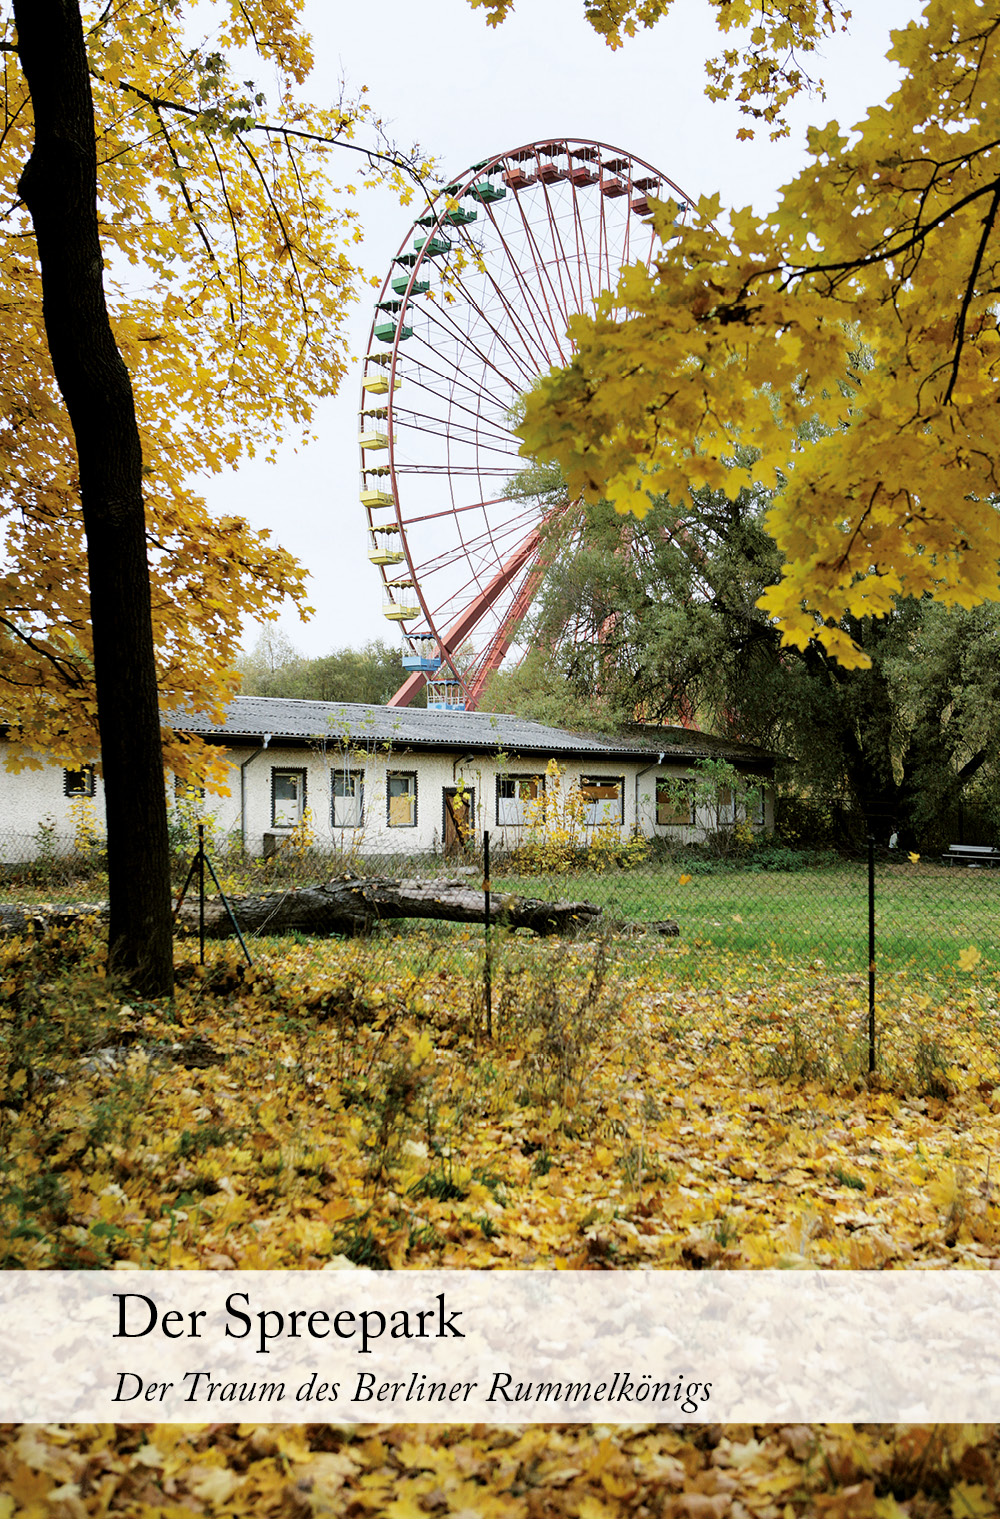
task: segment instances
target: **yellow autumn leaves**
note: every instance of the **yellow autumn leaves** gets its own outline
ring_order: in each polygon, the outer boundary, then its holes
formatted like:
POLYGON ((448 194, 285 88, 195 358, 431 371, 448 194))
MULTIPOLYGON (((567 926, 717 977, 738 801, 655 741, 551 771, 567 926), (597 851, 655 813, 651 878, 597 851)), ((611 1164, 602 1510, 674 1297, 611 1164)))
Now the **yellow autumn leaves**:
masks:
MULTIPOLYGON (((269 617, 286 597, 304 607, 304 572, 288 554, 238 516, 212 518, 191 482, 199 474, 231 470, 247 455, 274 450, 286 430, 307 431, 317 399, 335 391, 348 366, 341 328, 359 278, 352 251, 359 234, 358 211, 330 182, 330 143, 348 140, 369 113, 361 102, 323 111, 303 104, 299 89, 312 61, 298 1, 192 4, 108 5, 82 3, 97 127, 100 225, 108 300, 115 336, 132 378, 143 448, 152 605, 163 706, 217 706, 232 694, 243 617, 269 617), (262 79, 274 89, 271 101, 243 76, 252 68, 252 47, 262 79), (210 48, 192 45, 205 27, 213 34, 210 48)), ((0 151, 4 213, 0 221, 0 334, 6 358, 0 378, 0 453, 4 462, 0 525, 6 556, 0 575, 0 711, 18 719, 25 740, 71 761, 95 757, 97 741, 87 578, 74 443, 48 356, 32 227, 16 187, 34 141, 31 111, 7 6, 0 30, 4 47, 4 130, 0 151)), ((184 773, 193 747, 174 744, 167 759, 184 773)), ((389 166, 385 176, 401 189, 401 176, 389 166)))
POLYGON ((801 1425, 631 1426, 281 1425, 6 1425, 0 1440, 0 1518, 63 1510, 78 1519, 93 1515, 149 1519, 168 1514, 262 1515, 285 1519, 376 1513, 391 1519, 420 1519, 432 1512, 446 1519, 636 1519, 653 1512, 667 1519, 896 1519, 988 1519, 998 1464, 998 1429, 990 1425, 801 1425))
MULTIPOLYGON (((680 238, 674 235, 675 206, 661 204, 653 216, 664 243, 654 271, 629 269, 593 314, 573 319, 574 359, 566 369, 552 371, 530 394, 521 430, 526 454, 559 461, 572 491, 641 514, 657 492, 682 501, 689 489, 705 486, 735 495, 751 478, 781 489, 767 523, 786 559, 783 578, 759 602, 798 647, 813 637, 846 665, 868 663, 839 620, 887 613, 898 594, 926 595, 965 606, 1000 596, 1000 521, 991 437, 1000 344, 993 294, 999 257, 1000 42, 987 14, 971 0, 929 0, 922 17, 895 34, 890 54, 904 72, 899 88, 848 136, 834 123, 810 134, 810 161, 766 219, 736 209, 722 226, 718 199, 701 199, 680 238), (756 456, 735 462, 741 444, 756 456)), ((793 27, 783 6, 762 7, 793 27)))
MULTIPOLYGON (((706 63, 706 94, 713 100, 734 98, 745 118, 767 124, 772 140, 788 134, 782 114, 788 103, 804 89, 822 83, 814 78, 811 55, 829 34, 843 27, 850 12, 837 0, 764 0, 753 5, 747 0, 706 0, 718 28, 725 37, 736 31, 738 46, 728 47, 706 63)), ((621 47, 625 39, 660 22, 669 23, 673 0, 588 0, 582 8, 586 20, 613 50, 621 47)), ((485 8, 489 26, 497 26, 514 10, 514 0, 468 0, 474 9, 485 8)), ((736 133, 740 139, 753 138, 754 129, 746 124, 736 133)))
POLYGON ((96 949, 73 979, 18 941, 0 941, 0 969, 7 1001, 31 1016, 0 1022, 8 1072, 0 1122, 4 1172, 0 1220, 8 1262, 32 1269, 131 1265, 161 1268, 485 1267, 764 1268, 787 1265, 858 1269, 912 1264, 982 1266, 1000 1257, 1000 1213, 985 1170, 1000 1140, 1000 1053, 984 1036, 990 992, 975 981, 928 994, 894 977, 879 1013, 879 1081, 864 1087, 866 992, 856 976, 699 958, 696 976, 680 946, 650 958, 629 940, 608 948, 602 972, 592 946, 574 944, 566 954, 518 938, 496 948, 493 970, 494 1038, 483 1036, 480 943, 410 934, 387 955, 385 942, 285 946, 242 974, 234 957, 213 946, 206 976, 189 976, 170 1010, 122 1005, 101 977, 96 949))

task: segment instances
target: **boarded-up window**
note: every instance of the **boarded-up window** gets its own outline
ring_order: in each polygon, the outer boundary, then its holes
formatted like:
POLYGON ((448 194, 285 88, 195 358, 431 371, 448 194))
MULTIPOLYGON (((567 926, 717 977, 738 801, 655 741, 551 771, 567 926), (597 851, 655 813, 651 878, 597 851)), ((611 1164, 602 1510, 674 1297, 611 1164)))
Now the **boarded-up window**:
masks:
POLYGON ((407 827, 416 825, 417 817, 417 796, 416 775, 412 773, 395 773, 387 776, 388 827, 407 827))
POLYGON ((518 826, 534 821, 539 810, 538 803, 544 792, 544 777, 540 775, 509 775, 499 777, 497 781, 497 826, 518 826))
POLYGON ((585 777, 581 778, 580 789, 584 804, 584 822, 588 827, 610 824, 619 825, 624 822, 624 778, 585 777))
POLYGON ((332 805, 331 820, 333 828, 354 828, 361 827, 363 823, 363 799, 364 795, 363 772, 338 770, 331 772, 332 805))
POLYGON ((693 784, 689 781, 667 779, 661 777, 656 780, 656 825, 662 827, 680 827, 689 826, 694 823, 694 793, 693 784))

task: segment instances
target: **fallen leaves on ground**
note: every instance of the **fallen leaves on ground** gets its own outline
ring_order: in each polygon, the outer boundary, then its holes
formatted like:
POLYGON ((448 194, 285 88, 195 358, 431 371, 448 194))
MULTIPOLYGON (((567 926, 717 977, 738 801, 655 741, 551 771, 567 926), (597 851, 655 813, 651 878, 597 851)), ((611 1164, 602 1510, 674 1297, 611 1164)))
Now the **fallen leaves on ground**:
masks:
POLYGON ((0 1517, 127 1515, 134 1519, 190 1519, 191 1514, 266 1515, 284 1519, 347 1518, 425 1519, 429 1515, 482 1519, 616 1519, 654 1515, 667 1519, 989 1519, 999 1508, 1000 1436, 996 1426, 746 1426, 435 1426, 431 1425, 301 1426, 239 1425, 0 1426, 0 1517))
POLYGON ((847 1078, 847 1054, 866 1039, 866 1011, 851 979, 773 965, 758 983, 749 968, 696 990, 676 957, 645 963, 605 945, 552 949, 523 941, 494 967, 494 1038, 485 1037, 474 950, 451 941, 450 955, 414 934, 401 943, 295 944, 244 975, 228 951, 189 973, 173 1004, 125 1003, 103 979, 96 949, 66 968, 11 940, 0 948, 0 978, 8 986, 7 1091, 1 1111, 0 1230, 6 1267, 319 1268, 334 1266, 535 1268, 992 1267, 1000 1260, 1000 1203, 990 1162, 1000 1146, 995 997, 988 988, 933 997, 902 982, 878 1034, 885 1049, 908 1050, 910 1085, 847 1078))

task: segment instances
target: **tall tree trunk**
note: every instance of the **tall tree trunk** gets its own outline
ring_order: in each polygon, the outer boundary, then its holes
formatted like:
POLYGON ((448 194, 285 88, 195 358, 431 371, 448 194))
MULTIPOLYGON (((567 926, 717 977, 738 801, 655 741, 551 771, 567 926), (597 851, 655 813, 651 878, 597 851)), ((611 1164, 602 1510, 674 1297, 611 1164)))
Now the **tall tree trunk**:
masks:
POLYGON ((34 147, 18 187, 33 219, 41 268, 45 327, 56 379, 66 403, 75 436, 87 548, 97 704, 107 808, 111 968, 149 996, 172 992, 172 948, 168 839, 142 489, 142 454, 129 375, 115 343, 105 301, 97 209, 97 160, 94 115, 82 21, 77 0, 14 0, 18 52, 32 99, 35 124, 34 147))

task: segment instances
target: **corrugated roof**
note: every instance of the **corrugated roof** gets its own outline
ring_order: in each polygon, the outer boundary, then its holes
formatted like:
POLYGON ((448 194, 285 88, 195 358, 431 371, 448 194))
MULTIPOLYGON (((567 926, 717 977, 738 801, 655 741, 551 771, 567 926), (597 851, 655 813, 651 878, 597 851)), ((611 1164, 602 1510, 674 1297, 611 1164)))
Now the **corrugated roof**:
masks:
POLYGON ((172 726, 211 739, 259 743, 266 734, 276 740, 371 742, 418 749, 535 753, 550 756, 589 754, 595 757, 656 757, 665 750, 673 758, 703 758, 708 756, 769 766, 775 757, 764 750, 684 728, 657 728, 651 732, 618 737, 572 732, 513 715, 482 712, 453 713, 416 708, 247 696, 236 698, 227 705, 225 723, 220 726, 201 714, 172 713, 167 717, 172 726))

